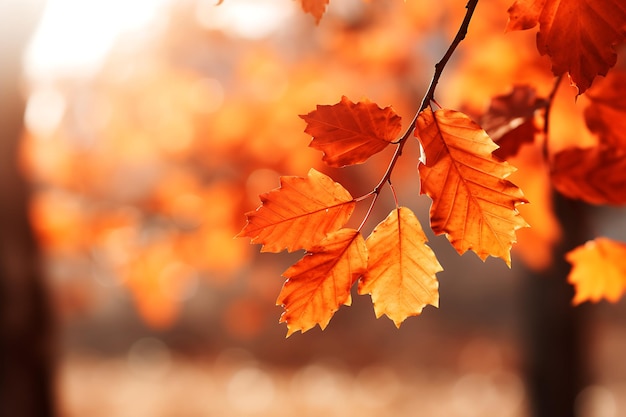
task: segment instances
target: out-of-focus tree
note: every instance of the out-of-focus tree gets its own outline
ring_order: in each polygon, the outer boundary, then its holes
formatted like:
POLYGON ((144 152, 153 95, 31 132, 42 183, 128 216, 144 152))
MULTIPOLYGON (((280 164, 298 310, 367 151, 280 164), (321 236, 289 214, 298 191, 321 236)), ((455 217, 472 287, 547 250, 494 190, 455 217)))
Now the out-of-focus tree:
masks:
POLYGON ((20 87, 22 83, 22 72, 21 57, 34 30, 41 11, 41 1, 2 1, 0 5, 0 15, 4 16, 0 31, 0 142, 0 416, 38 417, 54 416, 53 393, 53 344, 52 335, 53 321, 45 290, 46 286, 42 274, 39 250, 28 220, 28 187, 22 174, 18 169, 18 148, 23 126, 24 101, 20 87))

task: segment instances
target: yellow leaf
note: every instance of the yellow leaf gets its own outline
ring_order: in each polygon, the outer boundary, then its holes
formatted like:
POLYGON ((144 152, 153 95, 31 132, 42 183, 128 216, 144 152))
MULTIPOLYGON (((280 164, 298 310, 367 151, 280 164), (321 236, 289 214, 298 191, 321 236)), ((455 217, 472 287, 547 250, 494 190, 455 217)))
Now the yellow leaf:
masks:
POLYGON ((426 245, 427 239, 418 220, 410 209, 401 207, 391 212, 386 219, 377 226, 366 241, 369 255, 368 270, 359 282, 358 294, 371 294, 376 316, 379 317, 385 314, 398 326, 409 316, 419 315, 427 304, 438 307, 439 296, 436 273, 443 270, 431 248, 426 245))
POLYGON ((567 253, 566 260, 572 264, 572 269, 568 277, 568 282, 575 286, 576 293, 572 302, 575 306, 587 300, 596 302, 603 298, 615 303, 622 295, 626 289, 626 244, 606 238, 597 238, 567 253))

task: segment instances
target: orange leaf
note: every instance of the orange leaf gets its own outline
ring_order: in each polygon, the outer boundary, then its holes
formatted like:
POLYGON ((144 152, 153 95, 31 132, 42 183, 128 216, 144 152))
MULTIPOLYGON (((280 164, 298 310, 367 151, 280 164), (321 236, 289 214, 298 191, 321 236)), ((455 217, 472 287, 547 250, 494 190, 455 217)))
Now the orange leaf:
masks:
POLYGON ((565 258, 573 265, 567 281, 575 286, 576 293, 572 303, 576 305, 588 300, 594 302, 604 298, 611 302, 616 302, 622 295, 626 289, 626 251, 626 244, 606 238, 597 238, 567 253, 565 258))
POLYGON ((318 105, 316 110, 300 117, 308 123, 305 132, 313 136, 310 147, 324 152, 323 160, 330 166, 337 167, 362 163, 375 154, 383 150, 391 142, 395 140, 401 129, 401 119, 391 107, 381 108, 367 99, 354 104, 347 97, 343 96, 340 102, 334 105, 318 105))
POLYGON ((586 94, 592 103, 585 109, 585 117, 588 128, 593 132, 599 135, 602 145, 614 146, 626 150, 626 71, 622 71, 614 70, 609 73, 606 79, 596 85, 586 94))
POLYGON ((369 255, 368 270, 359 282, 358 294, 371 294, 376 316, 379 317, 385 314, 398 326, 409 316, 419 315, 424 307, 428 304, 438 307, 439 296, 436 273, 443 270, 431 248, 426 245, 427 239, 418 220, 410 209, 402 207, 391 212, 387 218, 376 227, 366 241, 369 255))
POLYGON ((329 177, 311 168, 307 177, 284 176, 280 178, 280 188, 271 191, 260 195, 262 205, 255 211, 245 213, 249 221, 237 237, 251 237, 251 243, 263 243, 262 252, 279 252, 284 249, 291 251, 310 248, 324 238, 326 234, 341 228, 347 221, 355 208, 355 203, 349 192, 329 177))
POLYGON ((553 185, 562 194, 573 199, 577 199, 594 204, 606 204, 619 205, 626 204, 626 152, 615 149, 594 147, 595 148, 568 148, 556 154, 551 164, 551 176, 553 185))
POLYGON ((319 23, 324 13, 329 2, 329 0, 301 0, 301 5, 304 12, 309 13, 314 16, 317 25, 319 23))
POLYGON ((365 272, 367 267, 367 249, 364 239, 358 231, 353 229, 342 229, 328 235, 324 240, 314 247, 298 262, 283 273, 284 277, 288 278, 284 284, 277 300, 277 305, 283 305, 285 310, 281 317, 279 322, 286 322, 288 327, 287 337, 298 330, 304 332, 312 328, 318 323, 323 330, 327 325, 334 314, 342 304, 351 305, 350 289, 359 276, 365 272))
POLYGON ((609 69, 615 65, 617 57, 614 46, 626 39, 626 2, 622 0, 517 0, 509 9, 509 19, 507 30, 520 30, 534 28, 538 23, 540 27, 537 39, 537 47, 541 55, 548 54, 551 58, 553 73, 557 76, 567 72, 581 94, 589 88, 596 75, 606 75, 609 69))
POLYGON ((523 144, 533 142, 537 128, 534 122, 534 115, 536 110, 545 105, 544 100, 537 98, 535 89, 529 86, 515 86, 510 94, 493 97, 488 111, 481 117, 480 124, 492 139, 499 147, 493 154, 502 159, 515 155, 523 144))
POLYGON ((424 149, 425 163, 419 165, 421 180, 421 192, 430 196, 433 202, 430 212, 432 229, 437 234, 444 233, 460 254, 472 249, 484 261, 488 255, 502 258, 510 267, 510 248, 516 240, 515 231, 528 225, 516 210, 516 205, 527 202, 519 188, 504 178, 516 171, 514 167, 493 157, 490 153, 498 147, 481 128, 464 114, 453 110, 439 110, 434 113, 428 108, 418 116, 416 133, 424 149))

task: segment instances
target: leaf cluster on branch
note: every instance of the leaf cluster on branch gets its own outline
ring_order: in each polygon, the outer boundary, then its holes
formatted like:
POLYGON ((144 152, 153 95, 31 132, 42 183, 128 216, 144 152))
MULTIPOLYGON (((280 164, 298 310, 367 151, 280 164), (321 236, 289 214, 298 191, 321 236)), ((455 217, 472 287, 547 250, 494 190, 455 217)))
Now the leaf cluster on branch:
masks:
MULTIPOLYGON (((510 252, 519 229, 529 226, 517 210, 520 205, 528 202, 520 188, 507 179, 516 169, 503 159, 517 155, 523 145, 543 140, 543 156, 554 188, 565 196, 595 204, 626 205, 626 73, 618 70, 608 72, 617 62, 616 46, 626 40, 626 4, 621 0, 518 0, 510 7, 507 31, 526 30, 539 26, 536 45, 540 54, 549 56, 555 80, 551 94, 541 98, 531 85, 517 85, 510 94, 494 97, 487 112, 475 120, 466 113, 441 106, 434 97, 443 70, 465 36, 479 0, 468 1, 466 14, 453 41, 437 65, 421 105, 406 130, 401 134, 401 119, 391 107, 382 108, 366 99, 355 103, 344 96, 335 105, 321 105, 301 118, 306 122, 305 132, 313 137, 309 146, 324 153, 322 159, 329 167, 344 167, 367 162, 369 158, 390 146, 396 147, 387 168, 370 192, 355 198, 341 184, 312 168, 307 177, 281 177, 280 187, 260 196, 262 204, 256 211, 247 213, 247 223, 238 236, 248 237, 268 252, 306 250, 304 257, 282 274, 287 279, 276 302, 285 308, 280 320, 288 325, 288 335, 320 326, 323 330, 340 306, 351 304, 351 288, 357 284, 359 294, 371 294, 377 318, 385 314, 398 326, 409 316, 419 315, 426 305, 439 306, 437 273, 443 270, 428 243, 419 221, 412 211, 399 203, 392 181, 393 170, 408 140, 418 140, 421 152, 418 168, 420 192, 431 198, 430 225, 436 235, 444 234, 459 254, 472 250, 483 260, 490 256, 500 258, 511 267, 510 252), (592 148, 569 147, 552 153, 549 144, 549 124, 554 98, 564 76, 591 101, 584 115, 589 130, 597 135, 598 143, 592 148), (390 186, 396 207, 366 238, 361 234, 383 187, 390 186), (369 201, 370 206, 357 229, 345 227, 358 203, 369 201), (593 81, 608 74, 601 84, 593 81)), ((623 267, 624 244, 603 237, 569 253, 566 258, 575 265, 569 279, 578 289, 573 303, 604 298, 616 301, 626 288, 626 272, 623 267), (598 279, 598 266, 604 274, 598 279)), ((300 0, 304 11, 312 14, 319 24, 329 0, 300 0)))

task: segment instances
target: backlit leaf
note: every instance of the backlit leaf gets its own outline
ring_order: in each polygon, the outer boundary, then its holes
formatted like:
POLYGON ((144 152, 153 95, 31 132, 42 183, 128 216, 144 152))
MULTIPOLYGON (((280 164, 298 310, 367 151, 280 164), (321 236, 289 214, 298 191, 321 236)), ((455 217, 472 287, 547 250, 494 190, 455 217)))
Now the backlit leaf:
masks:
POLYGON ((585 301, 597 302, 603 298, 615 303, 622 295, 626 289, 626 244, 606 238, 598 238, 578 247, 566 254, 566 260, 572 264, 572 269, 568 277, 568 281, 575 286, 576 293, 572 303, 577 305, 585 301))
POLYGON ((316 110, 301 116, 308 123, 305 132, 313 136, 310 147, 324 152, 323 160, 330 166, 337 167, 362 163, 375 154, 383 150, 391 142, 395 140, 401 129, 401 119, 390 106, 382 109, 367 99, 354 104, 345 95, 338 104, 332 105, 318 105, 316 110))
POLYGON ((436 273, 443 270, 431 248, 426 245, 427 239, 418 220, 410 209, 402 207, 392 211, 387 218, 376 227, 366 241, 369 255, 368 270, 359 282, 358 294, 371 294, 376 316, 379 317, 385 314, 398 326, 409 316, 419 315, 424 307, 428 304, 438 307, 439 296, 436 273))
POLYGON ((572 81, 581 93, 590 87, 593 80, 597 75, 606 75, 608 70, 615 65, 617 56, 614 47, 626 39, 626 2, 622 0, 518 0, 509 8, 509 19, 507 30, 520 30, 533 28, 539 23, 539 32, 537 36, 537 47, 541 55, 548 54, 551 58, 553 74, 558 75, 568 72, 572 81))
POLYGON ((622 71, 614 70, 609 73, 606 79, 590 90, 587 95, 591 102, 589 106, 585 109, 585 117, 588 128, 599 136, 602 145, 614 146, 626 151, 626 71, 622 71))
POLYGON ((328 235, 322 242, 310 249, 308 253, 297 263, 285 271, 283 275, 287 280, 284 284, 277 300, 277 305, 283 305, 285 310, 279 321, 287 323, 288 330, 287 337, 298 330, 304 332, 312 328, 317 324, 323 329, 327 326, 333 315, 342 304, 351 305, 350 289, 359 277, 367 269, 367 249, 364 239, 358 231, 353 229, 341 229, 328 235))
POLYGON ((281 187, 259 196, 263 204, 255 211, 245 213, 249 221, 237 237, 250 237, 252 243, 263 243, 262 252, 279 252, 284 249, 291 251, 302 249, 308 250, 325 237, 327 233, 337 230, 345 224, 354 210, 355 203, 349 192, 329 177, 311 168, 307 177, 284 176, 280 178, 281 187))
POLYGON ((552 183, 558 191, 569 198, 582 200, 594 204, 602 204, 621 205, 626 204, 626 152, 615 149, 594 147, 595 148, 568 148, 556 154, 551 164, 551 173, 552 183))
POLYGON ((510 252, 512 244, 516 241, 515 231, 527 225, 516 209, 516 205, 527 202, 519 188, 505 178, 516 169, 512 166, 495 158, 490 154, 498 147, 481 128, 464 114, 453 110, 439 110, 434 113, 428 108, 418 116, 416 133, 424 149, 425 163, 418 164, 421 180, 421 192, 430 196, 433 202, 430 212, 432 229, 437 234, 444 233, 460 254, 472 249, 484 261, 489 255, 501 258, 510 266, 510 252))
POLYGON ((534 122, 535 111, 545 105, 545 101, 537 97, 535 89, 529 86, 515 86, 509 94, 493 97, 488 111, 481 117, 480 126, 487 132, 490 137, 500 147, 492 153, 502 159, 515 155, 523 144, 533 143, 537 128, 534 122))

